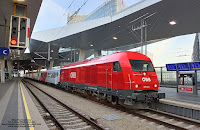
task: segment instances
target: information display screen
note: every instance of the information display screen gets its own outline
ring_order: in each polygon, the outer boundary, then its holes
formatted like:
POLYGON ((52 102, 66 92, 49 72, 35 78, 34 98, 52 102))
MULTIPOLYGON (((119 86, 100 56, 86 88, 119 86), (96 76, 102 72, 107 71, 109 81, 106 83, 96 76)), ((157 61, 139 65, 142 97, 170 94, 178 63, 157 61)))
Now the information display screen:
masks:
POLYGON ((181 71, 189 71, 190 70, 189 65, 188 63, 178 63, 177 66, 178 70, 181 71))
POLYGON ((194 63, 189 63, 191 71, 192 70, 200 70, 200 62, 192 62, 194 63))
POLYGON ((177 70, 176 65, 177 64, 166 64, 167 71, 176 71, 177 70))

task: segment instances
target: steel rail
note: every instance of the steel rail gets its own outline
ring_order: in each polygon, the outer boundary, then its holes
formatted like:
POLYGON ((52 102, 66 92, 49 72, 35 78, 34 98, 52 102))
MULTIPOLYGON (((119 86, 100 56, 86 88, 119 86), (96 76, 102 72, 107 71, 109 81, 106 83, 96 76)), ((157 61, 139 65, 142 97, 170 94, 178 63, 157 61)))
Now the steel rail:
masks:
POLYGON ((150 109, 149 109, 145 111, 150 112, 157 114, 157 113, 166 116, 164 117, 172 118, 176 120, 181 120, 187 123, 189 123, 197 126, 200 127, 200 121, 197 121, 193 119, 187 119, 186 117, 182 117, 178 115, 174 115, 170 113, 163 112, 158 110, 150 109))
POLYGON ((56 119, 51 113, 40 100, 28 86, 27 82, 26 82, 23 80, 21 80, 31 93, 39 103, 45 110, 47 112, 48 112, 56 125, 57 126, 62 130, 66 129, 56 120, 56 119))
POLYGON ((64 107, 69 110, 77 116, 86 122, 94 128, 98 130, 104 130, 104 128, 97 124, 94 120, 95 119, 90 118, 92 117, 87 117, 81 114, 74 110, 72 110, 74 109, 66 105, 62 102, 57 99, 46 92, 42 90, 33 84, 29 82, 27 82, 45 94, 50 97, 64 107))

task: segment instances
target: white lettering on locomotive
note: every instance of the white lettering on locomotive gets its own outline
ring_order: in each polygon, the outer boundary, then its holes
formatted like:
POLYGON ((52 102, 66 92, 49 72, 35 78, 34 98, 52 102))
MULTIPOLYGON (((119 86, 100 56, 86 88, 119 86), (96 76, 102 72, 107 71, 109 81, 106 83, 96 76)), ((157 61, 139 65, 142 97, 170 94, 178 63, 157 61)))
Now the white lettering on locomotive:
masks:
POLYGON ((150 86, 143 86, 143 88, 150 88, 150 86))
POLYGON ((151 82, 151 79, 146 77, 143 77, 142 80, 144 82, 151 82))
POLYGON ((71 72, 70 75, 71 78, 76 78, 76 72, 71 72))

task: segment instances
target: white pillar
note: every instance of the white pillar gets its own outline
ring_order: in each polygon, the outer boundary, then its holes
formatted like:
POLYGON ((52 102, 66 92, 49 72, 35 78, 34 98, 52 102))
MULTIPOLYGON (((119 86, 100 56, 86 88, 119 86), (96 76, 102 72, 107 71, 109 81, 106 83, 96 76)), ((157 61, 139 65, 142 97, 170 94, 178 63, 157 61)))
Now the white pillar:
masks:
POLYGON ((20 63, 18 59, 17 68, 18 72, 18 76, 17 76, 19 79, 20 75, 20 63))
POLYGON ((1 83, 5 83, 5 61, 3 56, 0 56, 1 68, 1 83))
POLYGON ((98 50, 94 51, 94 57, 98 57, 101 56, 101 50, 98 50))
POLYGON ((60 68, 64 67, 63 66, 63 61, 61 61, 60 64, 60 68))
POLYGON ((39 66, 38 71, 39 73, 41 71, 42 67, 43 66, 39 66))
POLYGON ((85 49, 80 49, 79 57, 79 61, 82 60, 84 60, 85 59, 86 51, 85 49))
POLYGON ((53 67, 54 61, 52 60, 51 59, 50 64, 48 70, 51 70, 53 67))
POLYGON ((9 75, 9 79, 12 79, 12 72, 13 70, 12 61, 7 61, 8 71, 9 75))

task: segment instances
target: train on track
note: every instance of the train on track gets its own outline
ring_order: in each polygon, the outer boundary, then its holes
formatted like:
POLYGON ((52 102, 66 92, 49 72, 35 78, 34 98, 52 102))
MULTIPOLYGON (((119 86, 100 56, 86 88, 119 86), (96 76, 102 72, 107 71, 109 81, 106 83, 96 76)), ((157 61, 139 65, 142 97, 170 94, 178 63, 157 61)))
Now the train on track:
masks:
POLYGON ((158 93, 159 83, 154 67, 150 59, 146 56, 140 53, 125 51, 121 51, 123 52, 118 52, 111 55, 104 56, 88 60, 78 62, 66 65, 63 68, 34 73, 26 73, 25 77, 41 82, 53 84, 57 86, 65 89, 74 92, 74 91, 92 96, 95 96, 99 99, 107 100, 113 104, 120 104, 126 107, 138 109, 148 108, 150 103, 155 103, 158 99, 165 98, 165 93, 158 93))

